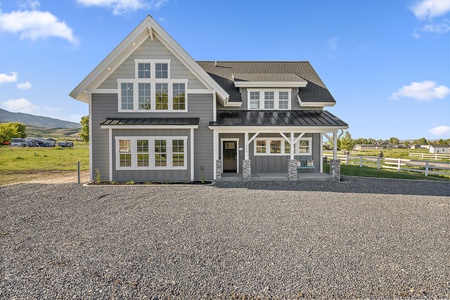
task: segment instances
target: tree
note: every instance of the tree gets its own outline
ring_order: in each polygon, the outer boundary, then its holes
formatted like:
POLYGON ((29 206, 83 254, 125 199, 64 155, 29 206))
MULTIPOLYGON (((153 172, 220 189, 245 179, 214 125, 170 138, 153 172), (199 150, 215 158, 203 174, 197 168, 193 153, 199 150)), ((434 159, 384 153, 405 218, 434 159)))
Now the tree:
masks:
POLYGON ((423 145, 427 145, 428 144, 428 140, 427 142, 426 138, 421 138, 419 139, 414 141, 415 144, 423 145))
POLYGON ((340 150, 345 150, 349 151, 352 150, 355 144, 354 140, 353 140, 351 135, 348 130, 346 130, 343 136, 338 141, 338 145, 340 150))
POLYGON ((400 144, 399 143, 399 139, 395 137, 391 137, 389 140, 389 143, 396 145, 400 144))
POLYGON ((89 115, 82 117, 80 123, 82 125, 79 136, 80 136, 80 139, 87 143, 89 142, 89 115))
POLYGON ((0 125, 0 143, 10 142, 12 138, 19 138, 21 137, 21 133, 20 133, 16 124, 14 123, 3 123, 1 124, 0 125))
POLYGON ((12 122, 9 124, 13 124, 11 125, 16 126, 17 130, 20 135, 19 137, 22 138, 26 138, 27 134, 26 133, 26 125, 22 123, 18 122, 12 122))

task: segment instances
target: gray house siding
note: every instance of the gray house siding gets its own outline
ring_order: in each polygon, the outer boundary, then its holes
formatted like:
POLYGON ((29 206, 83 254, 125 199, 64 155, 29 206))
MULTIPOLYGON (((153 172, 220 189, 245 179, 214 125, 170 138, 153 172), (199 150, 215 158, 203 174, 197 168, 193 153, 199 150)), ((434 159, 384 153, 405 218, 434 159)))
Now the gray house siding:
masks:
MULTIPOLYGON (((254 153, 255 142, 253 140, 249 146, 249 157, 251 161, 252 173, 287 173, 287 162, 289 158, 289 155, 272 156, 268 155, 255 156, 254 153)), ((320 172, 320 162, 321 158, 320 153, 320 142, 321 134, 317 133, 312 134, 306 134, 302 137, 312 137, 312 155, 300 156, 296 155, 294 159, 314 159, 316 167, 316 172, 320 172)), ((245 142, 244 134, 232 133, 224 133, 219 135, 219 153, 221 153, 222 142, 221 144, 220 139, 235 138, 239 138, 239 147, 244 149, 244 140, 245 142)), ((257 138, 271 137, 276 138, 282 138, 281 134, 275 133, 259 134, 257 138)), ((242 168, 244 157, 243 151, 239 151, 239 173, 242 173, 242 168)))
POLYGON ((206 87, 185 67, 183 63, 178 60, 155 36, 153 41, 149 38, 115 70, 112 73, 97 89, 118 89, 118 79, 135 79, 135 59, 170 59, 170 79, 188 79, 188 89, 206 89, 206 87))
MULTIPOLYGON (((174 118, 178 117, 189 118, 200 118, 198 129, 194 129, 194 170, 195 180, 201 180, 201 169, 203 166, 205 179, 213 179, 213 149, 212 145, 213 135, 212 131, 208 128, 209 123, 212 119, 213 103, 213 96, 210 94, 188 94, 188 112, 178 113, 169 113, 153 112, 137 113, 139 112, 128 113, 118 112, 118 98, 117 94, 92 94, 91 108, 92 110, 92 134, 91 141, 93 149, 92 157, 93 165, 93 177, 95 177, 95 170, 98 169, 101 175, 102 179, 108 179, 109 175, 109 133, 108 129, 101 129, 99 124, 107 118, 174 118)), ((153 171, 115 171, 115 151, 113 151, 113 170, 114 180, 122 181, 135 180, 142 180, 147 175, 154 180, 186 180, 185 170, 163 171, 159 171, 156 173, 144 173, 153 171), (167 173, 181 173, 178 175, 170 175, 167 173)), ((177 135, 178 130, 156 130, 152 131, 148 130, 126 130, 128 136, 151 134, 160 135, 177 135)), ((120 129, 113 129, 112 147, 115 147, 115 136, 122 135, 120 129)), ((188 136, 187 148, 190 149, 190 131, 182 129, 187 133, 179 135, 188 136)), ((190 152, 188 155, 188 179, 190 179, 190 152)))

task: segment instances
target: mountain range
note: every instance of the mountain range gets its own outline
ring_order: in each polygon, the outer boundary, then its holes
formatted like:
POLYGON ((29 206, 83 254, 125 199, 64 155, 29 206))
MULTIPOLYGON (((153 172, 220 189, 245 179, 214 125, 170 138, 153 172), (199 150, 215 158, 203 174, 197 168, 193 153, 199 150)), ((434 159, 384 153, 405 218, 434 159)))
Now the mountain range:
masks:
POLYGON ((0 123, 15 122, 19 122, 29 126, 39 127, 44 128, 81 128, 81 124, 73 122, 52 118, 48 117, 40 116, 30 114, 15 112, 11 112, 0 108, 0 123))

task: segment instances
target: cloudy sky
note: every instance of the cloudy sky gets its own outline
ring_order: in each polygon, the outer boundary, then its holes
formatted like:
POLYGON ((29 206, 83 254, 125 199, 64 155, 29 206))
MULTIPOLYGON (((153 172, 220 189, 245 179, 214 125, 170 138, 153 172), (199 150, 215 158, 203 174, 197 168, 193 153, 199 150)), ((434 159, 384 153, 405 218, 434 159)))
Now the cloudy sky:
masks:
POLYGON ((329 110, 350 124, 350 131, 353 137, 379 138, 386 139, 393 136, 403 139, 426 137, 427 139, 450 138, 450 73, 449 68, 450 0, 379 0, 375 1, 349 0, 336 1, 332 0, 262 0, 256 1, 138 0, 0 0, 0 107, 10 111, 31 113, 78 122, 88 111, 87 105, 69 98, 68 93, 149 14, 196 60, 265 60, 310 61, 336 99, 338 104, 329 110))

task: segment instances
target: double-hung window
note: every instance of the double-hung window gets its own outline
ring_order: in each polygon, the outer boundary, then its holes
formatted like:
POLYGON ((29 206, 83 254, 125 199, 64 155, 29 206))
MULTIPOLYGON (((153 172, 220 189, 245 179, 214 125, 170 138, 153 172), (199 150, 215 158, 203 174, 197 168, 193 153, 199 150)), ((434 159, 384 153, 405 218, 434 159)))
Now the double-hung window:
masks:
MULTIPOLYGON (((290 155, 291 147, 290 143, 283 138, 255 138, 255 144, 254 153, 256 156, 267 155, 290 155)), ((312 155, 312 148, 311 146, 312 138, 302 138, 294 145, 294 155, 312 155)))
POLYGON ((134 79, 118 79, 119 89, 119 111, 124 112, 140 112, 157 111, 180 112, 187 112, 187 94, 186 94, 188 79, 170 79, 170 60, 157 60, 135 59, 135 72, 134 79))
POLYGON ((255 90, 249 89, 247 94, 248 98, 248 109, 253 110, 289 110, 291 107, 291 90, 255 90))
POLYGON ((187 150, 186 146, 187 140, 187 136, 179 136, 177 137, 116 137, 116 156, 116 170, 135 170, 144 169, 149 170, 168 169, 187 170, 187 150))

